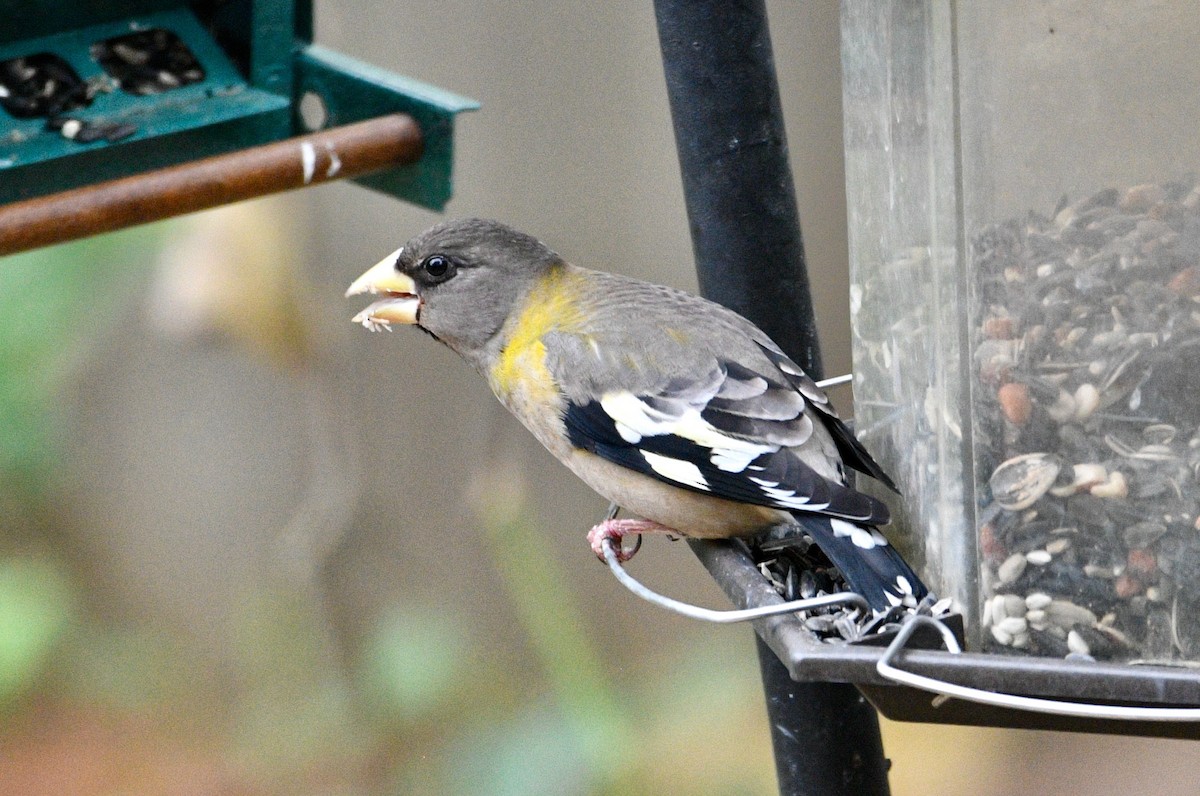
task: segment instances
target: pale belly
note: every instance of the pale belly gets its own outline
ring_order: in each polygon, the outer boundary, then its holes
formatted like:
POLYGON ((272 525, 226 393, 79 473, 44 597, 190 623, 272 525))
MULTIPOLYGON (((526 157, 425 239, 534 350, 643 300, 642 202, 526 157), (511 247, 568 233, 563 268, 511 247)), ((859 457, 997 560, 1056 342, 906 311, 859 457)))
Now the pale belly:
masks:
POLYGON ((669 485, 610 462, 586 451, 574 450, 563 462, 597 493, 628 511, 676 530, 683 536, 702 538, 717 538, 752 535, 789 519, 787 512, 771 508, 736 502, 669 485))

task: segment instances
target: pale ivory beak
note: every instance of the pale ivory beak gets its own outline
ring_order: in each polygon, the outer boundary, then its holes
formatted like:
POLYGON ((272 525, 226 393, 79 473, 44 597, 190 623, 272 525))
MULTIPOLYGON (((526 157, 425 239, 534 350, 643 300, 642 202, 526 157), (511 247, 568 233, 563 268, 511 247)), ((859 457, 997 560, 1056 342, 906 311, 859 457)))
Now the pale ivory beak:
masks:
POLYGON ((371 329, 387 328, 390 323, 416 324, 420 301, 416 293, 416 285, 410 277, 396 270, 395 264, 401 250, 397 250, 366 271, 349 286, 346 297, 367 293, 385 295, 384 299, 374 302, 354 317, 353 321, 371 329))

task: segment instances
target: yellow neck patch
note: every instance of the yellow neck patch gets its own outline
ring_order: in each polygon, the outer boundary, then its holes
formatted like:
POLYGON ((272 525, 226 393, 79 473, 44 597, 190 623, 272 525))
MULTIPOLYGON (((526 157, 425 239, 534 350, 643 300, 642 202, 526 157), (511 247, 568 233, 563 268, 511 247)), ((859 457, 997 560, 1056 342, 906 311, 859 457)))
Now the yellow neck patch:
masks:
POLYGON ((502 398, 521 392, 531 397, 549 399, 557 390, 545 363, 546 348, 543 339, 544 335, 552 331, 578 331, 582 325, 583 317, 578 305, 578 277, 568 271, 567 267, 559 266, 548 271, 533 287, 509 328, 504 331, 508 340, 490 371, 490 379, 493 388, 502 398))

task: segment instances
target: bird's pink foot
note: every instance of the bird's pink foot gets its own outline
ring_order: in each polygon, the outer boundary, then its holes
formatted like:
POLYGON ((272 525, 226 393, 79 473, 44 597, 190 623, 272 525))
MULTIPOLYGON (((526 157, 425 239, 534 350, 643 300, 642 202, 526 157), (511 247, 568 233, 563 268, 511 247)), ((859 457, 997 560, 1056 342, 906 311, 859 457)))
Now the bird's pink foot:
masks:
POLYGON ((650 520, 638 519, 608 519, 592 528, 586 536, 593 551, 601 561, 605 560, 603 546, 604 540, 611 540, 619 562, 625 562, 632 558, 640 546, 640 535, 647 533, 678 533, 673 529, 650 520), (622 538, 629 535, 639 535, 638 543, 631 550, 624 550, 622 543, 622 538))

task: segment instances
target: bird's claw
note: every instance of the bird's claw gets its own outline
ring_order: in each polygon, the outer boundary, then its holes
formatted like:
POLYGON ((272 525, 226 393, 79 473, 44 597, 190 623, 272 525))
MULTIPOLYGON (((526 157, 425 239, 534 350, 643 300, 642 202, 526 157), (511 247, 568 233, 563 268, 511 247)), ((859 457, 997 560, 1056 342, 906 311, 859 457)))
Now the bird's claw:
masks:
POLYGON ((671 530, 653 521, 638 519, 607 519, 588 531, 587 538, 593 551, 601 561, 605 561, 604 544, 608 540, 612 545, 618 561, 623 563, 631 559, 640 549, 643 534, 650 532, 663 532, 671 530), (622 543, 623 537, 632 535, 637 536, 637 541, 631 549, 625 549, 622 543))
POLYGON ((623 542, 624 536, 604 535, 597 537, 599 542, 590 540, 593 550, 601 561, 607 563, 607 559, 605 550, 606 546, 610 546, 614 552, 616 559, 619 563, 624 563, 632 559, 640 549, 643 538, 641 534, 628 534, 636 537, 632 548, 626 548, 623 542))

